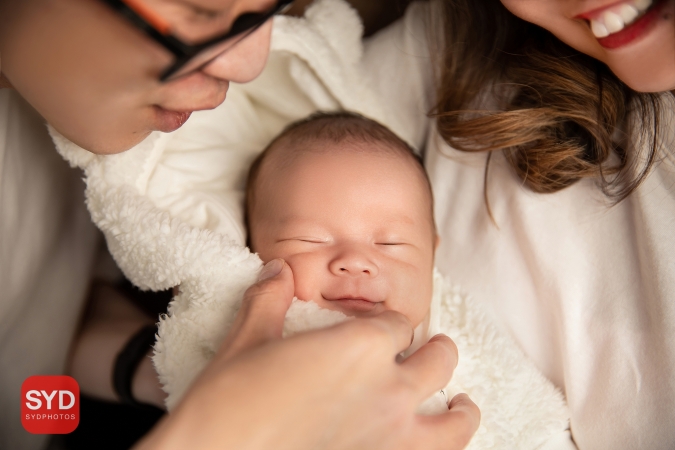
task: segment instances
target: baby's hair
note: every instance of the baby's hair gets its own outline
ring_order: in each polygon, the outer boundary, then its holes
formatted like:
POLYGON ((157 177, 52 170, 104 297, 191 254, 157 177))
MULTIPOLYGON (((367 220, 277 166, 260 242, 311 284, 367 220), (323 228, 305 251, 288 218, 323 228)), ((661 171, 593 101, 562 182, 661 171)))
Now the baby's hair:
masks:
POLYGON ((386 127, 375 121, 353 112, 342 111, 338 112, 317 112, 286 127, 261 153, 254 161, 249 172, 246 188, 245 221, 250 236, 251 214, 255 200, 255 192, 263 163, 272 153, 289 145, 293 145, 293 151, 286 153, 279 163, 278 169, 288 164, 296 157, 306 152, 317 152, 324 151, 322 146, 311 146, 302 144, 321 142, 328 142, 334 144, 356 144, 356 150, 359 144, 384 144, 368 150, 386 152, 409 159, 418 170, 420 176, 428 192, 431 208, 431 223, 434 228, 433 201, 431 186, 421 159, 407 143, 386 127))

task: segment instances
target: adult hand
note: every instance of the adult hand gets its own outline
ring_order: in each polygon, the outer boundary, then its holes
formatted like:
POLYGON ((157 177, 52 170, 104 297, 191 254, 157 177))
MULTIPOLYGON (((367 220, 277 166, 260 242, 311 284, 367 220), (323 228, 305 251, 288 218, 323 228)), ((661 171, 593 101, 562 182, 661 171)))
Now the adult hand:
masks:
POLYGON ((479 425, 480 411, 466 395, 455 396, 446 413, 435 416, 418 416, 413 412, 420 403, 447 383, 457 362, 457 349, 449 338, 438 335, 403 362, 396 362, 396 356, 410 345, 413 331, 410 322, 400 313, 387 312, 373 318, 353 320, 327 329, 297 335, 281 341, 283 320, 293 295, 293 280, 290 267, 281 260, 269 262, 263 274, 269 276, 247 291, 241 311, 231 332, 211 364, 197 380, 176 410, 154 429, 139 446, 138 450, 157 449, 332 449, 460 449, 466 446, 479 425))

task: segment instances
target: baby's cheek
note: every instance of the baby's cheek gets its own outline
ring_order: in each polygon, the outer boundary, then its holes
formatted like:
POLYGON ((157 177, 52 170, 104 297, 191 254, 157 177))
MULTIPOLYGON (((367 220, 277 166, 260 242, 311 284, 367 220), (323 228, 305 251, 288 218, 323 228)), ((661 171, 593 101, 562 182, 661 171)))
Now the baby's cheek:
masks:
POLYGON ((294 280, 295 296, 302 300, 321 300, 320 293, 320 277, 316 269, 316 264, 312 264, 312 262, 309 258, 305 258, 294 256, 290 256, 285 259, 292 269, 294 280))
POLYGON ((418 281, 409 283, 404 287, 402 287, 400 292, 406 292, 403 296, 399 297, 400 312, 407 316, 414 326, 419 325, 426 316, 430 309, 432 294, 432 285, 431 280, 426 281, 426 276, 424 281, 418 281))
POLYGON ((312 300, 320 300, 316 297, 316 293, 308 286, 296 277, 294 276, 296 280, 295 291, 295 295, 298 299, 307 301, 312 300))

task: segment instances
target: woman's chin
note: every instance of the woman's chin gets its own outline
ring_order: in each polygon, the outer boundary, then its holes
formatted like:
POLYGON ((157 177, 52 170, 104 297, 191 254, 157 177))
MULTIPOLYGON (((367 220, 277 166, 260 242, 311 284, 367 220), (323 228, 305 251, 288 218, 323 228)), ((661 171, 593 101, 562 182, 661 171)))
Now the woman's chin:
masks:
POLYGON ((627 86, 635 91, 643 93, 654 93, 671 91, 675 90, 675 57, 671 64, 667 67, 663 64, 653 70, 642 70, 636 71, 635 68, 640 66, 614 68, 610 66, 610 68, 627 86))

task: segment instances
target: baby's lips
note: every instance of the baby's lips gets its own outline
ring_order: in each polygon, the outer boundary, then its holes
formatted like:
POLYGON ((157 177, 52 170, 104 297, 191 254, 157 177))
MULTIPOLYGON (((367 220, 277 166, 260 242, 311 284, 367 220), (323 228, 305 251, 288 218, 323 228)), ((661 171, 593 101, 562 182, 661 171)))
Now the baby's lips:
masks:
POLYGON ((344 299, 339 299, 327 300, 329 302, 345 312, 346 313, 348 311, 352 313, 371 313, 375 311, 380 302, 372 302, 367 300, 361 299, 354 299, 346 298, 344 299))
POLYGON ((350 294, 336 294, 334 295, 322 295, 325 300, 330 301, 342 301, 351 300, 360 301, 364 301, 372 303, 380 303, 384 300, 374 300, 375 296, 370 296, 350 294))

